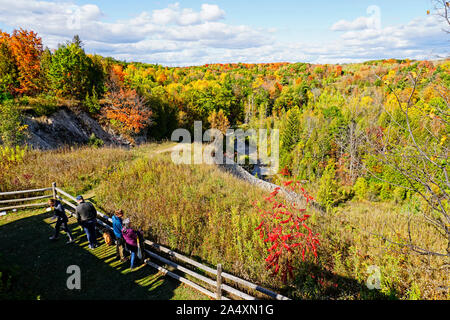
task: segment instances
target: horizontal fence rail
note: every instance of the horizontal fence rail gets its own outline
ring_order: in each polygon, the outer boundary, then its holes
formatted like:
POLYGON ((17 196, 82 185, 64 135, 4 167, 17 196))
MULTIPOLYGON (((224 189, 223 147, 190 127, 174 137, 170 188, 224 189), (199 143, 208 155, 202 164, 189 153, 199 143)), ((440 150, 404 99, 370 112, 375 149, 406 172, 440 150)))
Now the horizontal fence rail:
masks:
POLYGON ((53 196, 51 195, 43 195, 45 196, 41 196, 26 198, 18 199, 0 200, 0 204, 11 203, 21 202, 32 201, 41 199, 50 198, 53 196))
POLYGON ((0 196, 18 195, 19 194, 33 193, 49 191, 53 190, 50 186, 49 188, 45 188, 29 190, 16 191, 6 192, 0 192, 0 196))
MULTIPOLYGON (((144 244, 149 247, 144 249, 148 256, 189 276, 196 279, 208 287, 205 287, 193 281, 179 275, 147 259, 145 263, 163 273, 185 284, 214 299, 227 300, 231 299, 223 295, 223 291, 235 297, 246 300, 257 300, 253 296, 224 283, 223 280, 227 280, 247 290, 252 290, 277 300, 290 300, 289 298, 243 279, 222 271, 222 266, 218 264, 217 269, 211 268, 161 245, 149 240, 144 240, 144 244), (170 259, 175 259, 207 273, 215 277, 215 279, 209 278, 170 259), (148 250, 150 248, 164 254, 169 258, 165 258, 155 252, 148 250)), ((0 196, 10 196, 33 193, 52 191, 52 195, 44 195, 19 199, 10 199, 0 200, 0 204, 9 203, 34 201, 47 198, 54 198, 59 200, 75 211, 76 205, 71 202, 76 202, 76 198, 58 187, 53 182, 52 187, 30 190, 7 192, 0 193, 0 196)), ((112 231, 112 219, 107 215, 97 210, 97 222, 104 228, 112 231)), ((0 208, 0 212, 13 209, 37 207, 44 207, 48 203, 35 203, 31 204, 21 205, 0 208)), ((69 214, 73 215, 72 211, 65 209, 69 214)))
MULTIPOLYGON (((21 204, 6 206, 0 206, 0 212, 3 216, 7 211, 21 209, 34 208, 43 207, 47 206, 47 202, 39 202, 41 203, 21 204)), ((18 198, 6 199, 0 200, 0 205, 7 204, 23 202, 33 202, 37 200, 45 199, 53 197, 53 195, 43 195, 39 196, 30 197, 22 198, 18 198)), ((52 187, 47 188, 43 188, 37 189, 16 191, 6 192, 0 192, 0 197, 5 197, 37 193, 41 193, 49 191, 53 191, 52 187)))

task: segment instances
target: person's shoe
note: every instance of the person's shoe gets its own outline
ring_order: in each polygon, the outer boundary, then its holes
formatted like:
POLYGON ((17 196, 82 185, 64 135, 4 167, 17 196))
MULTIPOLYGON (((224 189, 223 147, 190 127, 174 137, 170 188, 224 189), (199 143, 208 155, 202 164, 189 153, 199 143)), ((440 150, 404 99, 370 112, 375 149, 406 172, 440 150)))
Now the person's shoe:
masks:
POLYGON ((69 239, 66 243, 66 244, 70 244, 75 242, 75 240, 73 239, 69 239))
POLYGON ((48 238, 50 239, 48 240, 57 240, 58 238, 59 237, 52 236, 48 238))
POLYGON ((89 249, 93 250, 94 248, 95 250, 95 247, 91 245, 89 245, 89 249))

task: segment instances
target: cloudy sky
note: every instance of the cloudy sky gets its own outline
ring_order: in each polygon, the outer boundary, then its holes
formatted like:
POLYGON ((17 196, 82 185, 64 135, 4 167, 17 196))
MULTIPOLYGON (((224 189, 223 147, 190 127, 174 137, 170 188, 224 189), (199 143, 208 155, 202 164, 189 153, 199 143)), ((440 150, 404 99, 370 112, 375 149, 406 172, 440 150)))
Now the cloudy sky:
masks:
POLYGON ((176 0, 170 1, 104 0, 100 1, 84 0, 44 1, 26 0, 0 0, 0 29, 9 32, 18 27, 35 30, 43 39, 44 45, 55 49, 58 44, 71 39, 76 33, 80 36, 87 52, 129 61, 139 61, 174 66, 199 65, 209 63, 245 62, 249 63, 272 62, 344 63, 386 58, 434 59, 448 57, 450 53, 450 35, 442 31, 447 26, 434 15, 427 15, 426 11, 432 8, 431 0, 384 0, 376 1, 324 0, 320 1, 304 0, 220 0, 176 0))

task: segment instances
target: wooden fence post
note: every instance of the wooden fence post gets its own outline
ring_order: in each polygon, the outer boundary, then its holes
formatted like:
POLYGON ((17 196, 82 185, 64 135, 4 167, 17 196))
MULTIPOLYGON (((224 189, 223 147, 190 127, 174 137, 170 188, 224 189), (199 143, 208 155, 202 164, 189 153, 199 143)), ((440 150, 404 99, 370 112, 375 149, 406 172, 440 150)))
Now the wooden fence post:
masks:
POLYGON ((216 294, 216 298, 217 300, 221 300, 222 296, 222 266, 223 265, 219 264, 217 266, 217 283, 216 294))
POLYGON ((53 199, 57 200, 55 199, 57 199, 56 183, 54 182, 52 183, 52 187, 53 199))

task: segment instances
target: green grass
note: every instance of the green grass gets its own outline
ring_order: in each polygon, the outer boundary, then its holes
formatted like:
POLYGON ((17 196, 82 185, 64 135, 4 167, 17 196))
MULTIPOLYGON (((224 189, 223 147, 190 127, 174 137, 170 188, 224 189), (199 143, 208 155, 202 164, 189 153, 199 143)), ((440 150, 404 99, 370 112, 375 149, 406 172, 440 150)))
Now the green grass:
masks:
POLYGON ((134 271, 129 271, 129 262, 121 262, 115 259, 115 246, 108 246, 100 239, 100 246, 94 250, 88 249, 87 239, 74 218, 70 218, 69 225, 76 240, 75 244, 66 244, 67 237, 63 233, 58 240, 53 242, 48 239, 53 233, 54 222, 49 214, 42 210, 15 212, 0 218, 0 300, 14 299, 27 300, 146 300, 194 300, 207 299, 207 297, 173 279, 164 276, 151 267, 144 265, 134 271), (81 290, 69 290, 65 284, 69 275, 66 269, 71 265, 79 265, 81 272, 81 290))

